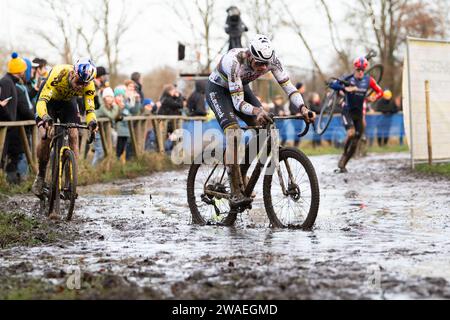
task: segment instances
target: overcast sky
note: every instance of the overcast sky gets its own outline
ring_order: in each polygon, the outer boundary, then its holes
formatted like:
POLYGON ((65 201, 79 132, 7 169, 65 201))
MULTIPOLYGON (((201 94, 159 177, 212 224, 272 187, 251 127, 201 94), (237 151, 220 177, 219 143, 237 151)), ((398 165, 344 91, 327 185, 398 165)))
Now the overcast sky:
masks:
MULTIPOLYGON (((193 37, 192 31, 179 22, 178 18, 168 6, 166 1, 152 0, 128 0, 129 7, 125 9, 132 15, 139 14, 127 36, 123 44, 122 62, 121 69, 125 74, 136 70, 147 71, 163 65, 177 67, 177 45, 178 41, 189 43, 193 37)), ((49 35, 53 37, 58 37, 58 30, 51 22, 51 17, 43 4, 43 0, 0 0, 1 7, 0 14, 1 27, 0 32, 0 41, 7 45, 8 49, 21 48, 25 47, 37 56, 46 57, 57 63, 61 60, 56 51, 30 31, 34 29, 46 28, 49 35)), ((321 61, 321 65, 325 67, 331 64, 334 53, 331 46, 327 25, 319 1, 313 0, 286 0, 291 11, 296 16, 315 52, 321 61)), ((298 36, 287 28, 279 28, 273 31, 275 47, 284 64, 310 69, 312 64, 298 36)), ((225 9, 232 5, 236 5, 241 8, 244 21, 251 26, 251 20, 246 6, 241 1, 227 0, 216 0, 217 6, 212 32, 213 38, 213 48, 215 52, 220 50, 227 38, 223 30, 226 17, 225 9)), ((342 21, 350 6, 346 0, 328 1, 337 21, 342 21)), ((185 2, 191 10, 194 0, 179 0, 185 2)), ((116 15, 121 8, 119 0, 114 0, 118 6, 114 8, 116 15)), ((342 31, 344 37, 350 37, 351 29, 342 31)), ((194 23, 199 24, 199 18, 193 13, 194 23)), ((73 7, 71 12, 76 12, 78 4, 73 7)), ((80 16, 79 19, 90 20, 85 16, 80 16)), ((355 50, 355 55, 363 53, 355 50)), ((97 65, 105 63, 97 60, 97 65)))

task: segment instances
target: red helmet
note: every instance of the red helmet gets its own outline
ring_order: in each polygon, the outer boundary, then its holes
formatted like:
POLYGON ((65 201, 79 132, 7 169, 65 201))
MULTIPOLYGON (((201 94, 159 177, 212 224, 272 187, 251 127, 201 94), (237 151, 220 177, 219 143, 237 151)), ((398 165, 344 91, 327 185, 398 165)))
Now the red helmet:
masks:
POLYGON ((368 60, 364 57, 360 57, 356 59, 355 58, 354 65, 355 69, 357 69, 366 70, 369 65, 369 64, 368 60))

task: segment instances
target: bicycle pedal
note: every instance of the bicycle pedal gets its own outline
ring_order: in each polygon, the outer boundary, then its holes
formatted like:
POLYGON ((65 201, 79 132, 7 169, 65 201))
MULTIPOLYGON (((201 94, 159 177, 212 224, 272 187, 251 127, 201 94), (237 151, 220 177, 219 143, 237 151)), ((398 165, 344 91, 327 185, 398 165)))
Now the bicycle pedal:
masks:
POLYGON ((236 209, 246 207, 252 204, 253 200, 252 198, 243 198, 239 199, 231 199, 230 202, 230 208, 232 209, 236 209))

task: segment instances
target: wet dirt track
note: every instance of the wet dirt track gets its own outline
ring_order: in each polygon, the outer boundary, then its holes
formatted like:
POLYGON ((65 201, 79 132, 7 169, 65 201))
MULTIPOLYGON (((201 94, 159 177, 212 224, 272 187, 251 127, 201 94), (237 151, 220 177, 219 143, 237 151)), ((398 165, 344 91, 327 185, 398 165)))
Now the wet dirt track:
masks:
POLYGON ((269 229, 262 203, 262 185, 258 187, 257 202, 253 211, 240 217, 235 228, 192 226, 186 200, 186 171, 158 174, 137 180, 106 185, 98 185, 82 189, 74 222, 71 227, 81 234, 80 240, 46 247, 9 249, 0 251, 0 265, 5 268, 31 262, 32 266, 23 275, 51 278, 51 274, 77 267, 92 274, 113 273, 139 286, 159 290, 162 298, 198 299, 349 299, 450 298, 450 180, 419 176, 410 172, 407 155, 403 154, 375 155, 349 163, 350 174, 338 175, 333 173, 338 156, 324 156, 311 158, 319 176, 321 192, 321 204, 316 226, 312 232, 269 229))

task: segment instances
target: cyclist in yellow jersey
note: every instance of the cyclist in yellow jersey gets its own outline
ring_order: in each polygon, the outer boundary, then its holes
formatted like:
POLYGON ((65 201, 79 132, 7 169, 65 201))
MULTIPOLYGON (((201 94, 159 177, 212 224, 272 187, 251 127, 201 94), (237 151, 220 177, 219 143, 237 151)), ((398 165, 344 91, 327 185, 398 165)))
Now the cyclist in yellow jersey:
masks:
MULTIPOLYGON (((58 120, 62 123, 80 123, 80 115, 76 97, 83 97, 86 111, 86 122, 93 131, 97 130, 97 122, 95 114, 95 106, 94 102, 95 92, 95 86, 94 81, 96 74, 96 68, 93 62, 88 58, 82 58, 74 65, 59 65, 54 67, 39 92, 36 108, 37 112, 36 116, 36 120, 39 131, 40 137, 37 148, 39 171, 32 188, 32 192, 38 196, 42 196, 47 164, 49 160, 50 146, 51 139, 47 139, 47 130, 54 122, 58 120)), ((78 129, 70 129, 69 134, 69 144, 78 159, 78 129)))

